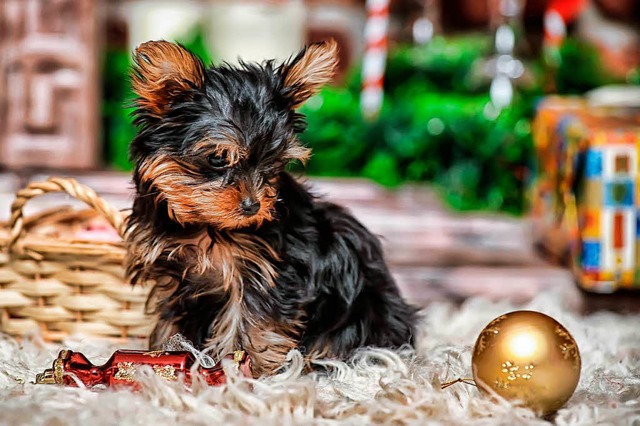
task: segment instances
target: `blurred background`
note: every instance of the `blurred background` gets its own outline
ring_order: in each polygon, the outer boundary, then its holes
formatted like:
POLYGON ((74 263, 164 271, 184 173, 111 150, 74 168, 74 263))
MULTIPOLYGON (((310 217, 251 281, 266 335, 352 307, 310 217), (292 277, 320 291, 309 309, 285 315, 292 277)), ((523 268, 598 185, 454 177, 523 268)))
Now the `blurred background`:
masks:
MULTIPOLYGON (((639 287, 640 254, 636 188, 640 139, 640 2, 631 0, 107 0, 0 0, 0 220, 7 220, 14 192, 29 182, 53 175, 77 177, 121 209, 130 206, 128 144, 135 134, 128 105, 131 95, 128 73, 133 48, 150 38, 178 41, 211 63, 287 58, 306 43, 333 37, 340 45, 341 68, 334 85, 325 89, 302 108, 310 124, 302 139, 314 152, 305 171, 317 191, 349 206, 363 222, 384 237, 388 256, 405 294, 419 303, 440 298, 463 298, 476 294, 525 300, 544 288, 605 292, 639 287), (610 154, 596 146, 614 144, 610 154)), ((60 203, 60 198, 43 198, 30 204, 31 212, 60 203)))

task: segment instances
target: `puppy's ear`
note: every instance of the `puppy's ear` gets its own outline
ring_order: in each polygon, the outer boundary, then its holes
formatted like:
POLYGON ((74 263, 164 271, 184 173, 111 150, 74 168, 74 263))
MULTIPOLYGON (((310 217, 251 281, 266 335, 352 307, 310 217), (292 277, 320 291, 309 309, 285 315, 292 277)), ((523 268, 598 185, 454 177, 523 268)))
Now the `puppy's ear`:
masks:
POLYGON ((325 84, 329 83, 335 73, 338 62, 338 46, 334 39, 331 40, 312 44, 306 47, 293 58, 283 64, 280 69, 281 76, 283 79, 284 91, 284 95, 290 99, 293 108, 297 108, 320 90, 325 84))
POLYGON ((201 60, 184 48, 176 44, 164 41, 151 41, 141 44, 136 50, 134 56, 134 63, 131 74, 133 90, 138 97, 136 104, 139 110, 149 115, 158 117, 163 115, 174 100, 186 94, 193 89, 200 88, 204 85, 205 68, 201 60))

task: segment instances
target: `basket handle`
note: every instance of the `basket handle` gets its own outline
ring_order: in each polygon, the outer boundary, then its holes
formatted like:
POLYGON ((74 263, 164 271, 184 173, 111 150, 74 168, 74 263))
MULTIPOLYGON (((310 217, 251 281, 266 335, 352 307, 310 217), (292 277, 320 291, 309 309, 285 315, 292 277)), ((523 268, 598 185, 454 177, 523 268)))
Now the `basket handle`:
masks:
POLYGON ((27 201, 35 197, 52 192, 65 192, 75 198, 84 202, 103 216, 115 229, 123 239, 126 227, 124 214, 112 206, 96 194, 96 192, 87 186, 79 183, 75 179, 69 178, 52 177, 43 182, 35 182, 30 184, 16 193, 16 197, 11 206, 11 215, 9 223, 10 231, 8 243, 8 251, 20 254, 26 254, 24 248, 18 242, 24 234, 24 226, 23 209, 27 201))

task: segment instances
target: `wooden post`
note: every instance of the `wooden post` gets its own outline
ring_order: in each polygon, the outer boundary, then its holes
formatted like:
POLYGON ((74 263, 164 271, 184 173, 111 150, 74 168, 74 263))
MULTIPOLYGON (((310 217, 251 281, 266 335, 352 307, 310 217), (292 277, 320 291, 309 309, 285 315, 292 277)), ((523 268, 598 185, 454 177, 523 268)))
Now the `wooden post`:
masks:
POLYGON ((96 0, 2 0, 0 4, 0 165, 15 169, 35 167, 54 168, 92 168, 98 166, 98 85, 96 19, 96 0))

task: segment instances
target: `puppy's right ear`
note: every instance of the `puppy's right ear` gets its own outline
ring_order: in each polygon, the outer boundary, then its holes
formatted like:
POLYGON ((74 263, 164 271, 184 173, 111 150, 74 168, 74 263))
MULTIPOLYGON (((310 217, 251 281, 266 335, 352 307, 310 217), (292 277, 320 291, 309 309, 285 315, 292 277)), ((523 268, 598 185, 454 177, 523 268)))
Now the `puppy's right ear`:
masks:
POLYGON ((315 43, 308 46, 303 49, 295 56, 281 66, 280 71, 283 81, 285 94, 289 99, 293 108, 297 108, 318 92, 323 86, 330 82, 334 75, 338 64, 338 46, 335 40, 332 39, 328 41, 315 43))
POLYGON ((172 102, 179 98, 184 96, 194 89, 203 88, 205 76, 205 67, 201 60, 183 47, 176 44, 164 41, 150 41, 142 44, 136 49, 134 56, 134 63, 131 74, 133 90, 138 97, 135 102, 137 113, 159 118, 168 110, 172 102))

